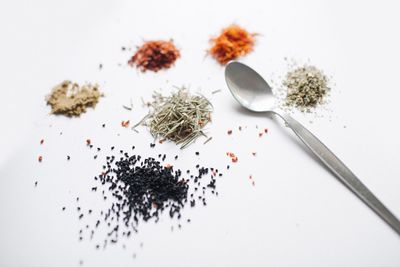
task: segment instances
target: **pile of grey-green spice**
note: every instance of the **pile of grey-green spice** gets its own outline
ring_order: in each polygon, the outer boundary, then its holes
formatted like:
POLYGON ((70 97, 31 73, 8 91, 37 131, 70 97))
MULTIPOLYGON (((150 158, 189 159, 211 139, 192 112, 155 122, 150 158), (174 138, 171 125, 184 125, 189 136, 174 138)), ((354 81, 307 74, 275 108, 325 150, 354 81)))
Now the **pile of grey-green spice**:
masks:
POLYGON ((305 65, 295 69, 287 74, 285 79, 283 83, 287 90, 287 95, 285 101, 285 105, 295 107, 304 112, 309 112, 319 104, 323 103, 330 89, 327 84, 328 83, 328 79, 322 71, 313 66, 305 65))

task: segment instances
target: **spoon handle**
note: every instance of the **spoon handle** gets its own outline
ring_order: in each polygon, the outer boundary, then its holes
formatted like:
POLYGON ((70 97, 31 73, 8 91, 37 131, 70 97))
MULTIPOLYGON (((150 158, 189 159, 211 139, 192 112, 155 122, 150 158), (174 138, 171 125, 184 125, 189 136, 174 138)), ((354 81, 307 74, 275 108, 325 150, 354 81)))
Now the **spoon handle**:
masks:
POLYGON ((400 222, 381 202, 351 171, 344 163, 340 160, 315 136, 296 120, 287 114, 274 112, 277 115, 283 119, 287 124, 302 141, 340 180, 377 214, 387 223, 400 235, 400 222))

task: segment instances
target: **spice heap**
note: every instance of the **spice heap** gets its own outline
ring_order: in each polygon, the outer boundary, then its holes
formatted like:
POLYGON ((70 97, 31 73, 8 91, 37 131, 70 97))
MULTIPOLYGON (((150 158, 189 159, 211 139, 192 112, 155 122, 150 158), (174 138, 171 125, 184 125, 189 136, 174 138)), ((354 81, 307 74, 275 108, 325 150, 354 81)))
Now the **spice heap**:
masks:
POLYGON ((222 30, 221 34, 218 37, 211 40, 212 46, 209 50, 209 52, 219 63, 223 65, 228 63, 229 61, 245 55, 251 52, 253 49, 255 41, 254 38, 255 34, 253 32, 252 34, 237 25, 232 25, 222 30))
POLYGON ((330 89, 327 85, 329 79, 320 70, 313 66, 304 65, 306 66, 299 67, 292 71, 287 74, 283 84, 287 89, 287 94, 285 102, 285 105, 289 106, 293 106, 300 109, 301 111, 305 111, 309 112, 311 108, 315 108, 318 104, 322 104, 324 100, 330 89))
MULTIPOLYGON (((188 204, 193 207, 199 202, 206 206, 206 191, 210 190, 212 194, 219 195, 216 191, 216 176, 223 176, 217 169, 201 167, 196 164, 197 175, 190 174, 190 169, 186 171, 187 179, 183 178, 182 170, 174 170, 174 166, 168 165, 163 166, 162 162, 166 160, 166 155, 159 155, 159 160, 152 158, 142 159, 141 155, 132 155, 121 150, 121 157, 108 156, 101 175, 94 177, 96 181, 100 182, 103 188, 103 198, 107 199, 107 195, 111 194, 111 207, 100 213, 101 216, 91 228, 88 224, 84 229, 90 231, 90 240, 101 223, 110 229, 104 240, 103 247, 104 249, 108 242, 117 243, 120 235, 129 238, 133 232, 138 232, 137 228, 141 222, 153 219, 157 222, 163 211, 168 211, 170 218, 182 219, 181 210, 188 204)), ((79 207, 77 208, 79 220, 84 218, 85 212, 79 207)), ((85 234, 82 228, 79 233, 81 241, 85 234)), ((96 192, 101 190, 94 186, 91 190, 96 192)), ((92 215, 92 209, 87 212, 92 215)), ((185 220, 190 223, 190 218, 185 220)))
POLYGON ((98 89, 98 85, 86 84, 80 87, 77 83, 74 83, 70 81, 65 81, 58 85, 53 88, 51 94, 46 97, 47 104, 51 106, 51 114, 60 114, 65 115, 70 117, 75 116, 79 116, 86 111, 88 107, 95 107, 99 99, 102 95, 98 89))
POLYGON ((170 96, 166 97, 157 93, 153 96, 154 100, 150 105, 153 109, 147 119, 146 124, 155 138, 161 138, 170 140, 178 144, 183 148, 187 146, 200 136, 206 136, 203 131, 204 126, 211 121, 212 104, 204 96, 198 95, 192 96, 186 89, 182 88, 170 96))
POLYGON ((167 69, 171 67, 174 63, 180 56, 180 52, 174 45, 172 40, 168 41, 149 41, 144 43, 137 51, 129 61, 128 64, 133 65, 137 65, 135 66, 144 72, 150 70, 156 72, 162 69, 167 69))

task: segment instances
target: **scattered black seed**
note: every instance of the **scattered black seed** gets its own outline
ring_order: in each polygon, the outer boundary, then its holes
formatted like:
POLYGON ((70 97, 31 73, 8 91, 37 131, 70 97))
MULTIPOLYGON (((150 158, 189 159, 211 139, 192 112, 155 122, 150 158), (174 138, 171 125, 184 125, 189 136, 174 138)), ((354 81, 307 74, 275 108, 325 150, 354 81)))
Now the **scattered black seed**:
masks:
POLYGON ((106 124, 102 124, 102 127, 105 128, 106 124))
POLYGON ((199 153, 200 152, 195 152, 195 156, 196 154, 198 157, 199 153))
POLYGON ((94 159, 97 159, 97 155, 96 156, 95 154, 94 159))
POLYGON ((97 150, 98 151, 100 151, 102 149, 98 147, 97 150))
MULTIPOLYGON (((206 205, 205 193, 207 191, 215 191, 215 180, 212 176, 214 172, 209 172, 210 168, 201 167, 198 163, 195 171, 188 177, 182 177, 182 170, 170 167, 165 167, 163 162, 166 158, 167 154, 159 154, 157 158, 143 158, 139 155, 131 155, 121 150, 116 150, 122 153, 121 157, 107 156, 105 164, 101 165, 103 169, 101 174, 93 178, 100 183, 101 189, 97 190, 98 186, 92 187, 91 191, 95 192, 100 191, 104 200, 109 199, 110 206, 106 209, 95 213, 92 209, 86 209, 91 216, 99 216, 91 227, 86 225, 87 236, 91 238, 99 227, 107 229, 102 246, 104 249, 108 244, 117 243, 120 238, 128 238, 138 231, 140 223, 152 220, 157 223, 162 212, 172 218, 182 218, 182 208, 186 205, 195 206, 197 198, 206 205), (194 186, 194 192, 188 193, 190 186, 194 186), (197 189, 202 187, 203 191, 197 189)), ((90 216, 86 216, 78 210, 80 219, 84 221, 89 220, 90 216)), ((150 147, 155 147, 155 143, 151 143, 150 147)), ((190 174, 190 169, 186 169, 186 173, 190 174)), ((175 159, 178 159, 178 155, 174 155, 175 159)), ((97 244, 96 249, 101 247, 97 244)), ((111 151, 116 147, 112 146, 111 151)), ((136 146, 132 146, 133 151, 136 146)), ((185 221, 190 222, 190 218, 185 221)))
POLYGON ((38 183, 38 181, 35 181, 35 182, 34 186, 37 187, 38 183))
POLYGON ((91 148, 93 148, 93 145, 91 144, 88 146, 91 148))
POLYGON ((62 207, 62 211, 65 211, 66 207, 62 207))
POLYGON ((227 165, 227 169, 230 169, 230 165, 227 165))
POLYGON ((79 197, 78 198, 77 196, 76 201, 79 201, 79 197))
POLYGON ((70 160, 70 156, 68 154, 67 156, 67 160, 70 160))
POLYGON ((77 207, 77 211, 80 211, 82 209, 79 207, 77 207))
POLYGON ((99 67, 100 71, 103 67, 103 66, 100 62, 99 67))

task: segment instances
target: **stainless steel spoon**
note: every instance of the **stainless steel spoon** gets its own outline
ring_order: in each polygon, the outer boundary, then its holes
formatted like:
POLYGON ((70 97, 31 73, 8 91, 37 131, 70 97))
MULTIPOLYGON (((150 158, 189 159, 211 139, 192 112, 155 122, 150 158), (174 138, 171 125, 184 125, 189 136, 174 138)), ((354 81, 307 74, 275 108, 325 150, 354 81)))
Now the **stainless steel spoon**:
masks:
POLYGON ((283 119, 286 123, 309 149, 336 175, 339 180, 343 183, 396 231, 400 236, 400 222, 373 194, 351 171, 345 164, 341 161, 315 136, 297 121, 277 108, 275 99, 272 93, 271 87, 267 83, 257 72, 243 63, 235 62, 231 62, 226 66, 225 73, 226 82, 234 98, 244 107, 249 110, 256 112, 260 112, 271 113, 283 119))

